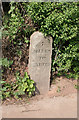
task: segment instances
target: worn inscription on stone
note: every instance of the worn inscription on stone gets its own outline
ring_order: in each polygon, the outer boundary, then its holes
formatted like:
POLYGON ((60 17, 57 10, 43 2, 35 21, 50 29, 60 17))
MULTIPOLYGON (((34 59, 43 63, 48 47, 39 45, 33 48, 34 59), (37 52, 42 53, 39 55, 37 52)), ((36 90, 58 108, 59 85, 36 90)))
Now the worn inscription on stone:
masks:
POLYGON ((47 53, 51 51, 48 49, 36 49, 38 50, 34 50, 33 52, 38 53, 47 53))

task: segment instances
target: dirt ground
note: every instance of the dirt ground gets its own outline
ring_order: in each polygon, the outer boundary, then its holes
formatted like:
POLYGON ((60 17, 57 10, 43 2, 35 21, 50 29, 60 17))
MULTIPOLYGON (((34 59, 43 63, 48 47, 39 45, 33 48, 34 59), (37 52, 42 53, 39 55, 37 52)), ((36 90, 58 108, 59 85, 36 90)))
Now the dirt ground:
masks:
POLYGON ((77 118, 77 88, 76 90, 75 85, 77 85, 77 80, 72 79, 68 79, 64 77, 57 77, 53 82, 51 86, 50 91, 48 91, 48 93, 44 95, 37 95, 29 99, 25 99, 25 97, 23 100, 19 100, 17 101, 13 99, 11 100, 7 99, 2 105, 1 107, 2 111, 2 117, 5 118, 77 118))

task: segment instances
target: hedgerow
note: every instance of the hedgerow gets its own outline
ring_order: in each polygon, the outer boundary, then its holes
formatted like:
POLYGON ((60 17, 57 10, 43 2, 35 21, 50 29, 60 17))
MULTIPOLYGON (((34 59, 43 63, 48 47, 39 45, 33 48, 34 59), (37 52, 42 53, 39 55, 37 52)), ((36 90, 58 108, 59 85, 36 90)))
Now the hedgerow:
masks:
POLYGON ((51 35, 53 38, 53 52, 52 50, 53 58, 53 68, 52 66, 53 72, 56 71, 58 71, 59 75, 60 73, 62 74, 69 73, 68 76, 69 77, 75 77, 77 79, 79 76, 79 52, 78 54, 79 48, 79 42, 77 34, 78 16, 77 5, 78 4, 74 2, 70 3, 61 3, 53 2, 54 3, 49 2, 37 3, 33 2, 35 3, 30 3, 28 7, 28 13, 30 17, 31 17, 34 23, 38 28, 38 30, 42 32, 46 35, 51 35))
MULTIPOLYGON (((19 3, 15 2, 11 2, 10 5, 10 9, 8 13, 7 12, 8 16, 7 20, 5 15, 3 18, 3 33, 7 35, 4 37, 8 38, 9 41, 12 46, 14 46, 15 50, 15 53, 17 53, 21 61, 21 59, 22 53, 21 48, 23 45, 23 43, 27 43, 27 45, 29 45, 28 43, 30 42, 28 38, 30 38, 30 37, 33 32, 38 30, 39 31, 43 32, 45 36, 49 35, 52 36, 53 40, 52 55, 52 72, 55 73, 57 72, 58 75, 65 75, 70 78, 71 77, 78 79, 79 77, 79 42, 77 32, 78 21, 78 17, 77 2, 60 2, 34 2, 24 3, 26 2, 19 3), (19 52, 19 53, 17 52, 18 50, 19 52), (9 37, 6 37, 7 36, 9 37)), ((22 79, 20 79, 20 82, 22 82, 22 79)), ((3 86, 4 88, 4 85, 3 86)))

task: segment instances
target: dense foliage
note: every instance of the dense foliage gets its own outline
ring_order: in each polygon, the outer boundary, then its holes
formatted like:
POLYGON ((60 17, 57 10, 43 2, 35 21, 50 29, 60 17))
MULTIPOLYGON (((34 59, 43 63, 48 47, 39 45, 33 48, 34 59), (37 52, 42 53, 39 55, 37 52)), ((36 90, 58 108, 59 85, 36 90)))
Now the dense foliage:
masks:
POLYGON ((29 76, 28 76, 26 71, 24 75, 22 78, 18 72, 16 74, 16 81, 12 81, 14 82, 10 81, 10 82, 4 81, 3 78, 1 82, 0 80, 0 83, 2 86, 0 93, 1 98, 2 100, 7 98, 14 97, 16 98, 21 97, 24 95, 31 97, 33 94, 34 96, 35 90, 34 81, 29 79, 29 76))
POLYGON ((35 90, 34 81, 32 80, 30 80, 29 76, 27 74, 27 68, 28 56, 28 52, 29 38, 32 33, 30 33, 34 31, 34 29, 31 22, 27 17, 26 11, 24 14, 24 11, 26 10, 21 11, 21 3, 16 3, 12 2, 11 4, 10 2, 10 9, 3 17, 3 34, 2 49, 3 55, 2 53, 3 58, 1 59, 0 60, 0 66, 2 66, 2 82, 1 80, 2 88, 2 99, 13 96, 14 97, 21 97, 21 96, 26 94, 27 96, 31 96, 33 95, 35 90), (12 78, 9 78, 7 81, 7 77, 10 77, 8 76, 12 76, 12 78))
POLYGON ((28 17, 26 12, 22 5, 20 4, 22 3, 18 3, 12 2, 10 4, 10 10, 8 12, 8 17, 4 16, 3 18, 4 22, 3 21, 4 29, 5 27, 7 31, 6 32, 8 37, 9 35, 9 39, 12 44, 14 44, 21 45, 23 41, 24 42, 28 43, 30 41, 26 39, 28 38, 26 37, 28 37, 32 34, 33 30, 33 28, 30 21, 30 24, 29 22, 29 18, 26 17, 28 17))
MULTIPOLYGON (((78 79, 79 77, 79 42, 77 34, 78 16, 77 3, 75 2, 70 3, 64 2, 66 3, 48 2, 38 2, 24 3, 26 2, 19 3, 11 2, 10 5, 10 9, 7 14, 8 15, 4 15, 3 20, 3 37, 5 34, 5 39, 7 39, 9 44, 8 48, 9 47, 11 47, 11 51, 10 52, 14 54, 11 58, 11 62, 12 60, 14 64, 14 59, 12 59, 13 56, 18 56, 18 58, 21 62, 25 57, 24 55, 23 57, 23 51, 24 46, 29 46, 29 40, 30 36, 33 32, 38 30, 42 32, 46 35, 44 36, 48 35, 52 36, 53 40, 52 53, 52 71, 53 73, 57 73, 59 75, 65 75, 68 77, 72 77, 76 79, 78 79)), ((9 66, 10 62, 8 55, 3 55, 3 64, 5 60, 6 61, 8 66, 9 66), (6 56, 7 58, 7 59, 5 58, 6 56)), ((20 82, 22 82, 23 78, 21 78, 21 80, 19 76, 20 82)), ((19 95, 16 92, 17 96, 19 95)), ((7 65, 3 66, 4 67, 7 65)), ((4 83, 3 86, 4 88, 4 83)))
POLYGON ((31 17, 33 21, 36 26, 38 25, 38 30, 42 31, 45 35, 51 35, 53 38, 53 71, 55 71, 55 70, 62 74, 69 73, 71 72, 70 77, 73 77, 78 78, 79 76, 79 42, 77 34, 78 17, 77 4, 77 3, 58 3, 54 3, 48 2, 50 3, 30 3, 28 7, 28 12, 31 17))

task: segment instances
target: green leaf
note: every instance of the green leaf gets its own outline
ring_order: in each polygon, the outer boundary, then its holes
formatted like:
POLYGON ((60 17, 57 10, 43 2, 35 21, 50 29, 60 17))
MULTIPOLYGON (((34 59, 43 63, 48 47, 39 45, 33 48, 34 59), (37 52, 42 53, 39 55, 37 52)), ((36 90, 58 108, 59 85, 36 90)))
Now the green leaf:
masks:
POLYGON ((1 85, 2 84, 6 83, 6 81, 0 81, 1 85))
POLYGON ((29 92, 29 96, 30 95, 33 93, 29 92))
POLYGON ((29 78, 28 74, 26 73, 28 72, 25 72, 24 77, 29 78))
POLYGON ((34 87, 33 86, 33 84, 30 84, 30 88, 34 87))
POLYGON ((28 93, 29 89, 29 87, 27 90, 28 93))

